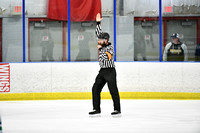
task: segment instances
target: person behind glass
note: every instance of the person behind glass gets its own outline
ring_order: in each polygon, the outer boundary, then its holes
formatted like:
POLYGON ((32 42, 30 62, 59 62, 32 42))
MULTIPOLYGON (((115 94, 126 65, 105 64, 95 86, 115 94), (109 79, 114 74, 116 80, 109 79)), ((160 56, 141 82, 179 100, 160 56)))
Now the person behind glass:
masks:
POLYGON ((79 52, 77 56, 75 61, 90 61, 90 52, 89 45, 90 37, 88 33, 87 33, 83 27, 80 27, 78 31, 78 36, 77 36, 79 48, 79 52))
POLYGON ((163 57, 163 61, 187 61, 188 59, 188 54, 187 47, 184 43, 180 42, 180 38, 178 33, 174 33, 171 37, 172 41, 166 45, 164 50, 163 57))
POLYGON ((195 61, 200 61, 200 43, 198 44, 197 45, 195 51, 195 61))
POLYGON ((97 25, 96 30, 96 34, 98 38, 98 43, 97 47, 99 51, 99 64, 101 69, 100 70, 95 80, 95 82, 92 88, 93 109, 93 111, 89 112, 89 115, 94 115, 99 114, 101 113, 100 104, 100 94, 105 84, 107 83, 112 99, 114 103, 114 112, 111 113, 111 115, 116 115, 121 114, 120 103, 120 99, 117 84, 116 77, 116 73, 114 61, 114 51, 113 47, 109 41, 110 36, 109 35, 108 33, 104 32, 101 31, 101 27, 100 23, 102 19, 100 15, 100 13, 98 13, 96 17, 97 25))
POLYGON ((53 56, 53 49, 54 45, 53 40, 49 31, 48 27, 47 27, 43 29, 40 36, 41 40, 40 41, 40 45, 42 48, 42 61, 47 61, 47 57, 49 60, 50 61, 54 61, 53 56))
POLYGON ((144 30, 142 28, 136 27, 134 31, 135 31, 134 34, 134 61, 138 61, 138 54, 142 54, 141 55, 143 59, 143 61, 147 61, 146 52, 146 48, 145 37, 144 39, 145 34, 144 30))

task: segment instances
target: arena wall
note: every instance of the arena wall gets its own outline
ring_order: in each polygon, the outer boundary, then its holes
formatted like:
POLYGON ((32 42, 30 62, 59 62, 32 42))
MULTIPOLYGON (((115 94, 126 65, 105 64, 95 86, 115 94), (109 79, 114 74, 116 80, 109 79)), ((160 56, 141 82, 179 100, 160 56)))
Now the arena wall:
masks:
MULTIPOLYGON (((98 62, 69 62, 67 63, 62 62, 58 63, 10 63, 10 88, 9 92, 0 92, 0 100, 31 100, 54 99, 91 99, 91 89, 99 70, 98 62)), ((200 86, 199 82, 200 76, 200 68, 198 63, 187 63, 152 62, 116 62, 117 78, 120 95, 122 99, 200 99, 200 86)), ((110 95, 108 91, 107 85, 105 85, 102 95, 102 99, 109 99, 110 95)))

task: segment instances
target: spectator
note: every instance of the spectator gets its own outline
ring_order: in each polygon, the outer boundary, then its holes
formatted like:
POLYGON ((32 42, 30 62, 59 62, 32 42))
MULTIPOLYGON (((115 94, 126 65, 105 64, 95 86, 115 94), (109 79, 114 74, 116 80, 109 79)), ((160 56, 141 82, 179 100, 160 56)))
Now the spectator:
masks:
POLYGON ((139 28, 135 29, 134 40, 134 61, 138 61, 138 54, 142 54, 141 55, 143 59, 143 61, 147 61, 146 54, 146 46, 144 37, 145 33, 143 30, 144 29, 137 29, 139 28))
POLYGON ((44 28, 41 33, 40 38, 41 38, 40 43, 41 48, 42 46, 42 61, 47 61, 47 56, 49 60, 50 61, 54 61, 53 56, 53 51, 54 43, 48 28, 44 28))
POLYGON ((166 45, 164 50, 163 57, 163 61, 187 61, 188 59, 188 54, 187 47, 184 43, 180 42, 180 38, 178 33, 174 33, 171 37, 172 41, 166 45))
POLYGON ((200 61, 200 43, 196 46, 195 55, 195 61, 200 61))
POLYGON ((87 33, 83 27, 79 28, 78 32, 78 36, 77 36, 79 48, 79 52, 76 58, 76 61, 90 61, 90 50, 89 45, 90 37, 88 33, 87 33))

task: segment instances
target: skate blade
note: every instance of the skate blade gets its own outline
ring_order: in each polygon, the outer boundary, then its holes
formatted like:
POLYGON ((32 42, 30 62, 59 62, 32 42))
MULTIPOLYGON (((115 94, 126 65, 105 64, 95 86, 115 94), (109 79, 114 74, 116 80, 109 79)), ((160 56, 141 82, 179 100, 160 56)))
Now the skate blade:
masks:
POLYGON ((88 116, 92 118, 101 117, 101 114, 95 114, 91 115, 91 114, 88 116))
POLYGON ((119 114, 115 114, 117 115, 112 115, 113 118, 119 118, 123 115, 119 114))

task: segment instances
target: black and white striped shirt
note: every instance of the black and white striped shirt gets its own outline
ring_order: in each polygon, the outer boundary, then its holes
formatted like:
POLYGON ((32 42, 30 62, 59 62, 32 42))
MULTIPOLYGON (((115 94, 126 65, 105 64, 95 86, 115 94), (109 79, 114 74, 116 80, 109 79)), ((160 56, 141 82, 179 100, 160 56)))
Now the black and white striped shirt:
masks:
POLYGON ((98 38, 99 36, 102 32, 102 31, 101 27, 100 22, 97 22, 96 30, 95 31, 98 38))
MULTIPOLYGON (((108 42, 108 45, 104 46, 103 47, 99 49, 99 64, 101 68, 114 68, 115 66, 114 62, 114 58, 115 52, 114 54, 114 49, 110 42, 108 42), (107 54, 106 53, 106 52, 110 53, 112 56, 112 57, 113 58, 109 59, 107 54)), ((99 36, 102 32, 100 22, 97 22, 96 30, 96 34, 98 38, 99 36)))

